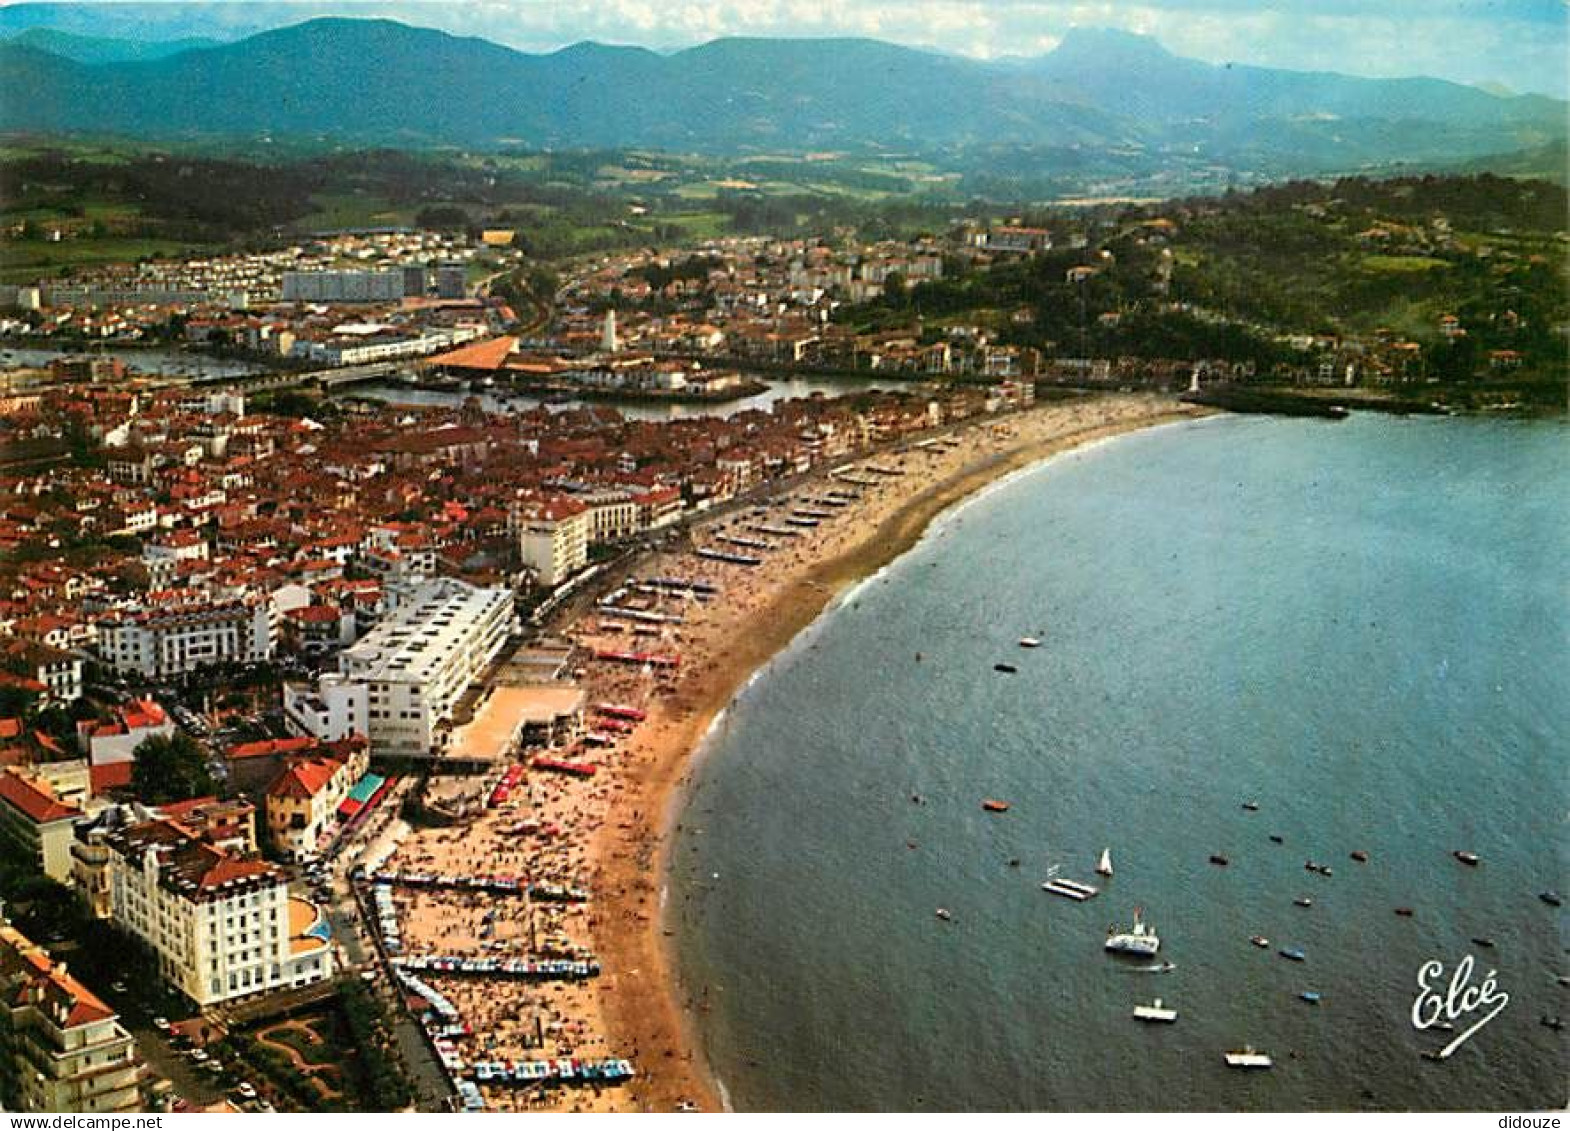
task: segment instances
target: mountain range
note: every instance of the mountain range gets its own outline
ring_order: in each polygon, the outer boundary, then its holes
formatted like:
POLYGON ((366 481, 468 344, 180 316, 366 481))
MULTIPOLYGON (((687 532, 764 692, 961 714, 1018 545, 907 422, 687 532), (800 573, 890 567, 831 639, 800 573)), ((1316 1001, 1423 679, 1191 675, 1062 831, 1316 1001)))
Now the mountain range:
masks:
POLYGON ((534 54, 391 21, 324 18, 224 42, 115 46, 113 41, 34 31, 0 42, 0 131, 109 134, 154 139, 217 137, 324 138, 343 144, 659 148, 692 152, 746 153, 832 149, 919 150, 1008 146, 1180 155, 1185 162, 1306 173, 1387 164, 1455 161, 1558 144, 1566 137, 1566 102, 1539 95, 1506 96, 1439 79, 1373 79, 1201 62, 1173 55, 1152 39, 1119 31, 1076 29, 1046 56, 990 63, 860 39, 724 39, 672 53, 583 43, 548 54, 534 54))

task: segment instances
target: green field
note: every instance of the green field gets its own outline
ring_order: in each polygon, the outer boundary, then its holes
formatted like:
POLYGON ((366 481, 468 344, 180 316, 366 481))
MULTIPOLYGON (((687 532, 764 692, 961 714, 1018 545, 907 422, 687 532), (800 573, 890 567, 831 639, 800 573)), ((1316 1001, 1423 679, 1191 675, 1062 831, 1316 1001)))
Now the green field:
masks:
POLYGON ((1447 261, 1430 257, 1415 255, 1390 255, 1372 254, 1362 257, 1361 265, 1365 270, 1388 273, 1414 273, 1447 268, 1451 265, 1447 261))
POLYGON ((358 228, 412 226, 418 208, 397 206, 384 197, 359 193, 315 193, 311 198, 317 209, 298 220, 295 226, 302 231, 317 231, 358 228))
POLYGON ((209 253, 216 250, 212 245, 197 245, 169 240, 107 237, 100 239, 70 239, 56 243, 43 240, 0 239, 0 283, 28 282, 40 277, 59 276, 67 268, 88 267, 117 263, 132 263, 148 257, 179 257, 209 253))

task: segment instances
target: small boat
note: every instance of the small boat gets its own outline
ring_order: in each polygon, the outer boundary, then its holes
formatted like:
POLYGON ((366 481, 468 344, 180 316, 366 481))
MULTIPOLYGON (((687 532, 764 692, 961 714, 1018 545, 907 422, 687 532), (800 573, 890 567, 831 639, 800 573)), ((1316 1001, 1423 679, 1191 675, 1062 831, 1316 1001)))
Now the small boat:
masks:
POLYGON ((1293 961, 1301 962, 1306 960, 1306 955, 1300 948, 1294 947, 1284 947, 1279 950, 1279 955, 1293 961))
POLYGON ((1098 889, 1090 885, 1072 880, 1057 878, 1051 878, 1041 884, 1042 890, 1077 901, 1085 901, 1098 894, 1098 889))
POLYGON ((1545 1015, 1540 1019, 1540 1023, 1544 1026, 1556 1031, 1562 1030, 1563 1026, 1561 1018, 1557 1016, 1549 1016, 1545 1015))
POLYGON ((1350 853, 1350 858, 1355 861, 1361 863, 1367 863, 1369 858, 1368 854, 1364 851, 1360 850, 1355 850, 1350 853))
POLYGON ((1162 999, 1156 997, 1150 1005, 1136 1005, 1133 1011, 1133 1017, 1147 1022, 1161 1022, 1168 1023, 1175 1022, 1178 1017, 1177 1011, 1164 1006, 1162 999))
POLYGON ((1562 898, 1556 891, 1548 890, 1539 894, 1540 900, 1549 905, 1555 907, 1560 907, 1562 904, 1562 898))
POLYGON ((1413 908, 1403 906, 1395 908, 1395 915, 1402 917, 1413 917, 1414 913, 1413 908))
POLYGON ((1471 941, 1479 947, 1491 949, 1495 947, 1495 943, 1493 939, 1488 937, 1474 937, 1471 941))
POLYGON ((1318 1004, 1321 999, 1320 993, 1316 991, 1303 991, 1298 995, 1301 1001, 1312 1004, 1318 1004))
POLYGON ((1279 844, 1284 844, 1284 838, 1278 834, 1270 834, 1269 839, 1272 843, 1279 844))
POLYGON ((1007 812, 1010 807, 1010 803, 1006 801, 991 799, 985 799, 982 803, 983 810, 994 813, 998 813, 1007 812))
POLYGON ((1113 875, 1113 867, 1111 861, 1109 848, 1105 848, 1095 869, 1098 874, 1109 877, 1113 875))
POLYGON ((1259 807, 1257 802, 1251 800, 1242 803, 1242 808, 1248 812, 1258 811, 1259 807))
POLYGON ((1303 908, 1307 908, 1312 906, 1312 899, 1308 897, 1299 897, 1294 900, 1294 905, 1303 908))
POLYGON ((1013 674, 1017 672, 1017 668, 1014 665, 1006 663, 996 663, 994 666, 994 671, 1007 674, 1013 674))
POLYGON ((1269 939, 1261 935, 1253 935, 1249 940, 1257 947, 1264 948, 1268 948, 1270 944, 1269 939))
POLYGON ((1038 647, 1042 644, 1041 640, 1035 637, 1026 636, 1021 638, 1018 642, 1020 647, 1029 649, 1038 647))
POLYGON ((1480 862, 1480 858, 1474 853, 1468 851, 1456 850, 1452 854, 1457 861, 1469 866, 1475 866, 1480 862))
POLYGON ((952 920, 952 915, 947 909, 939 907, 935 913, 938 919, 946 922, 952 920))
POLYGON ((1213 865, 1224 866, 1229 865, 1229 860, 1225 855, 1218 853, 1210 854, 1209 861, 1213 865))
POLYGON ((1250 1045, 1246 1045, 1243 1049, 1224 1052, 1225 1063, 1230 1067, 1238 1068, 1267 1069, 1273 1067, 1273 1062, 1269 1055, 1260 1052, 1250 1045))
POLYGON ((1155 931, 1142 921, 1142 908, 1135 907, 1133 926, 1126 931, 1120 931, 1115 928, 1110 929, 1104 947, 1107 951, 1143 955, 1154 955, 1159 949, 1160 941, 1155 931))

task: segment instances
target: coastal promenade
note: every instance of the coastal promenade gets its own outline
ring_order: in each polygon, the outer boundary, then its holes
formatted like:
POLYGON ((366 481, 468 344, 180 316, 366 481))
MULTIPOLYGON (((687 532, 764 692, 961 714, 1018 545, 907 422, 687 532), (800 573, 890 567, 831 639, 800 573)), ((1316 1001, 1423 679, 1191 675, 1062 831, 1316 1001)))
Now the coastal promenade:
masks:
POLYGON ((693 1035, 660 914, 666 854, 690 760, 713 719, 748 678, 847 587, 910 547, 937 514, 1001 476, 1072 447, 1132 429, 1205 414, 1205 410, 1155 396, 1119 396, 1053 404, 1014 414, 982 417, 948 432, 855 461, 849 477, 815 473, 769 494, 767 517, 746 506, 703 518, 682 543, 650 554, 627 568, 629 576, 690 581, 692 589, 645 588, 639 597, 656 616, 639 622, 576 603, 553 628, 574 645, 572 666, 586 691, 588 740, 548 751, 550 759, 593 770, 564 774, 548 762, 501 780, 447 779, 444 807, 464 815, 460 828, 414 830, 381 867, 393 871, 518 877, 541 893, 572 888, 587 899, 511 898, 437 887, 389 888, 405 954, 593 961, 591 977, 541 981, 426 971, 423 977, 462 1018, 452 1029, 455 1062, 626 1058, 637 1070, 631 1080, 522 1088, 483 1083, 478 1090, 491 1110, 712 1110, 720 1106, 693 1035), (755 565, 696 555, 698 547, 728 548, 755 565), (626 663, 610 657, 636 654, 676 660, 670 664, 626 663), (631 720, 600 709, 605 703, 628 708, 631 720), (792 536, 757 534, 760 525, 792 536), (757 544, 744 551, 729 538, 757 544))

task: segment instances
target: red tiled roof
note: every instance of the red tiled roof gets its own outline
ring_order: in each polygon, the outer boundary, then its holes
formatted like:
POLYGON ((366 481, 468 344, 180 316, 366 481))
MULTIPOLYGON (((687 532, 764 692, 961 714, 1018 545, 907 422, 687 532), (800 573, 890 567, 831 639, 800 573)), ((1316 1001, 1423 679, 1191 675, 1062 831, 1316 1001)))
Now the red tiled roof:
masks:
POLYGON ((91 765, 89 769, 91 792, 96 796, 112 790, 126 789, 130 787, 135 762, 129 759, 125 761, 91 765))
POLYGON ((311 759, 296 762, 287 767, 268 789, 268 797, 290 798, 306 801, 323 791, 343 765, 339 761, 330 759, 311 759))
POLYGON ((320 744, 318 739, 310 736, 299 736, 287 738, 264 740, 232 746, 227 752, 227 756, 230 760, 298 753, 315 749, 320 744))
POLYGON ((47 788, 9 771, 0 774, 0 799, 21 812, 32 821, 39 824, 59 820, 80 817, 82 812, 75 807, 62 803, 47 788))
POLYGON ((427 364, 494 371, 514 352, 518 341, 515 337, 501 337, 483 341, 471 343, 452 351, 428 358, 427 364))

